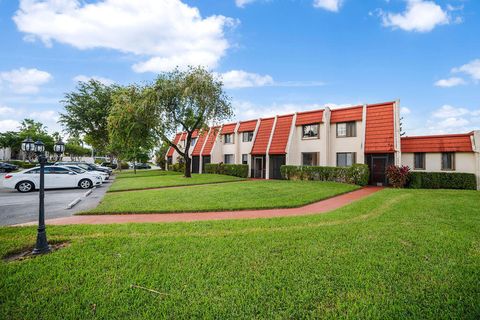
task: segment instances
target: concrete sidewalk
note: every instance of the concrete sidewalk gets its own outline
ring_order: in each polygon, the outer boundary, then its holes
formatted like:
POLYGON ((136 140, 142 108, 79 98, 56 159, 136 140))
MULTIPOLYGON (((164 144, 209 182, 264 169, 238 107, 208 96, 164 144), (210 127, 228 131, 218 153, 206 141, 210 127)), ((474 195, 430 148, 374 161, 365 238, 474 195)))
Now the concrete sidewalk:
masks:
MULTIPOLYGON (((364 187, 364 188, 305 206, 296 208, 282 209, 254 210, 231 211, 213 212, 181 213, 141 214, 109 215, 85 215, 46 220, 47 225, 95 224, 134 223, 169 222, 182 222, 212 220, 241 219, 266 218, 277 217, 307 215, 327 212, 347 205, 357 200, 362 199, 382 189, 382 187, 364 187)), ((31 224, 21 224, 25 226, 31 224)))

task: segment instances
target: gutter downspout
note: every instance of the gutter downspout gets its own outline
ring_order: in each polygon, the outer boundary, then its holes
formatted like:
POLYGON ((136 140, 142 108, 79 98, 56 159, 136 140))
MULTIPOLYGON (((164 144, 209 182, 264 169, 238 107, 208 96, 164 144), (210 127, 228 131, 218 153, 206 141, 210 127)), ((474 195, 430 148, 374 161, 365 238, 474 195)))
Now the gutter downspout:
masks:
POLYGON ((362 137, 361 148, 363 155, 364 160, 363 163, 366 164, 365 148, 366 138, 366 132, 367 114, 367 104, 363 104, 362 115, 362 137))
POLYGON ((395 165, 397 166, 401 165, 401 146, 400 125, 400 101, 401 100, 397 99, 394 104, 394 137, 395 165))
POLYGON ((253 169, 253 160, 251 152, 252 152, 253 146, 255 142, 260 124, 262 120, 261 119, 257 119, 256 125, 254 131, 252 139, 251 148, 249 152, 248 151, 249 157, 248 161, 249 169, 249 174, 252 179, 253 177, 252 171, 253 169))
POLYGON ((323 150, 325 155, 324 157, 325 161, 325 166, 331 166, 331 121, 331 111, 329 107, 325 107, 323 115, 323 121, 325 129, 325 149, 323 150))
POLYGON ((291 143, 292 142, 296 127, 295 125, 297 116, 297 111, 293 116, 290 130, 288 138, 285 153, 286 151, 285 162, 288 165, 290 161, 289 156, 289 154, 291 143))
POLYGON ((273 137, 275 130, 276 125, 278 117, 278 116, 279 115, 275 116, 274 121, 270 135, 269 140, 266 151, 266 168, 265 177, 266 179, 270 179, 270 174, 269 170, 270 168, 270 164, 269 151, 273 137))
POLYGON ((209 130, 208 129, 207 134, 202 146, 200 150, 199 161, 199 173, 202 174, 203 172, 202 167, 203 169, 203 151, 208 140, 208 138, 212 129, 210 127, 209 130))

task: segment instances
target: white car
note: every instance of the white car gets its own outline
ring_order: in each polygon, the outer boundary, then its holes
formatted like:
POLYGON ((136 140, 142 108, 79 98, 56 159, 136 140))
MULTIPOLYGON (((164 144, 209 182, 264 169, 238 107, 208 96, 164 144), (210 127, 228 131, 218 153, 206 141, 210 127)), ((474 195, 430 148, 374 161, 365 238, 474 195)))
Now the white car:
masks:
POLYGON ((62 165, 62 167, 65 167, 77 173, 85 173, 90 174, 95 176, 99 176, 102 178, 102 182, 104 182, 109 179, 109 174, 99 171, 89 171, 85 170, 78 166, 74 165, 62 165))
MULTIPOLYGON (((86 173, 77 173, 63 166, 45 166, 45 173, 44 177, 45 189, 64 188, 76 188, 87 189, 102 184, 102 177, 98 175, 94 175, 86 173)), ((32 191, 39 188, 40 176, 40 167, 34 167, 36 168, 29 169, 16 173, 10 173, 5 175, 3 185, 6 188, 15 189, 23 193, 32 191)))

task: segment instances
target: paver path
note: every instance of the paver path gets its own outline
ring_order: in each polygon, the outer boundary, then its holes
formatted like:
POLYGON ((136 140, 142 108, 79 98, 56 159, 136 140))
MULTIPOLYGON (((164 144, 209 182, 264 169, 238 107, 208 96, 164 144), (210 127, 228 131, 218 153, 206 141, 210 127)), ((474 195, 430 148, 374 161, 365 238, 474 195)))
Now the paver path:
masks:
MULTIPOLYGON (((85 215, 54 219, 47 220, 46 225, 89 224, 137 223, 158 222, 181 222, 211 220, 240 219, 265 218, 288 216, 294 216, 314 214, 327 212, 342 207, 376 192, 382 189, 381 187, 375 187, 369 186, 358 190, 334 197, 301 207, 284 209, 251 210, 231 211, 213 212, 181 213, 143 214, 105 215, 85 215)), ((23 225, 32 225, 33 223, 23 225)))

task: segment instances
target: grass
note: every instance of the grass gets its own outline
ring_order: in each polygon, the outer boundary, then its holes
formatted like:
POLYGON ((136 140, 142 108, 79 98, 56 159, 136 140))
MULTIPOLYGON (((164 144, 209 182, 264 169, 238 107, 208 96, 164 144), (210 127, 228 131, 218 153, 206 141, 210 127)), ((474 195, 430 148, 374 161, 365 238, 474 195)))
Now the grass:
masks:
MULTIPOLYGON (((141 224, 47 227, 49 240, 70 240, 70 246, 51 254, 23 261, 0 264, 0 319, 72 319, 95 318, 102 319, 217 318, 221 319, 242 318, 284 319, 289 318, 412 319, 480 319, 480 205, 480 193, 473 191, 417 190, 391 190, 379 191, 365 199, 330 213, 311 216, 269 219, 163 224, 141 224), (166 293, 161 295, 136 288, 130 288, 132 284, 166 293)), ((35 227, 0 227, 0 255, 34 244, 35 227)))
POLYGON ((184 178, 182 174, 162 171, 158 170, 152 170, 151 172, 145 171, 137 174, 137 176, 129 172, 117 177, 107 192, 138 190, 156 188, 205 184, 240 181, 245 179, 231 176, 212 174, 192 174, 192 178, 184 178))
MULTIPOLYGON (((110 193, 106 195, 97 208, 90 210, 84 214, 136 213, 188 212, 233 210, 279 208, 297 207, 357 189, 357 186, 332 182, 300 181, 261 180, 255 181, 246 181, 235 183, 211 185, 170 189, 135 191, 124 193, 110 193)), ((198 178, 211 175, 199 175, 198 178)))
POLYGON ((147 177, 156 176, 177 175, 182 175, 181 173, 173 171, 156 170, 142 170, 138 169, 136 174, 135 174, 133 169, 127 169, 129 170, 116 171, 116 179, 129 178, 134 178, 147 177))

